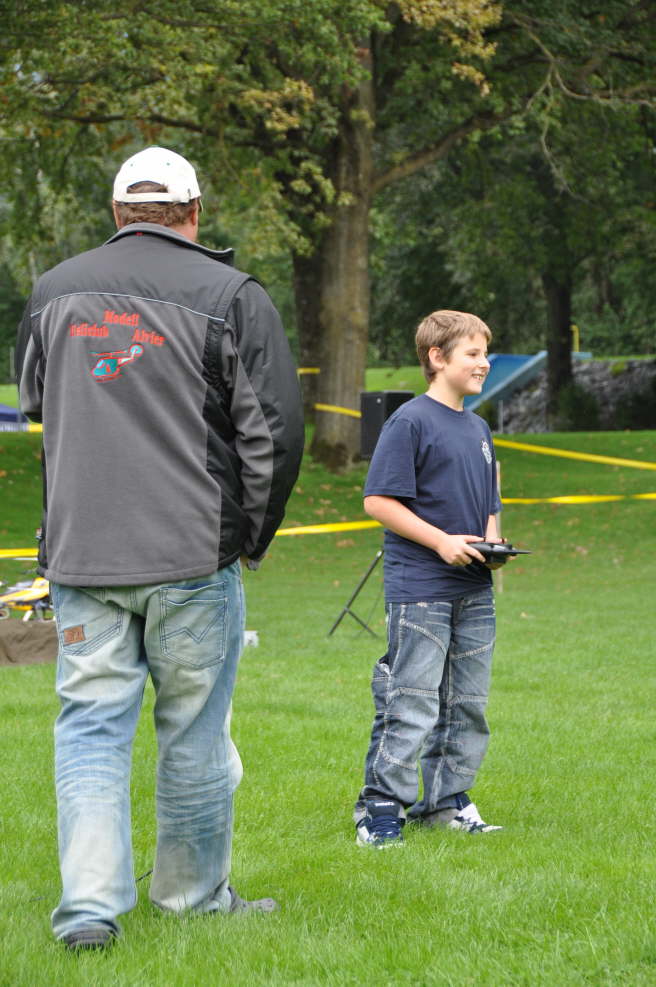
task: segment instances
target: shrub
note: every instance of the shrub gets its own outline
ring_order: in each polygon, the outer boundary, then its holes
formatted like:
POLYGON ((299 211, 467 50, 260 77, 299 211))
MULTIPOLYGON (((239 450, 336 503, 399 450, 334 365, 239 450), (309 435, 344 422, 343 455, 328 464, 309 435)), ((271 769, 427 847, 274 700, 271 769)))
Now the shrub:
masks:
POLYGON ((622 430, 627 429, 656 429, 656 377, 654 377, 646 388, 641 391, 632 393, 624 402, 618 406, 615 412, 615 427, 622 430))
POLYGON ((554 431, 593 431, 599 429, 599 406, 596 397, 578 384, 571 381, 559 392, 557 410, 553 424, 554 431))
POLYGON ((491 431, 495 431, 498 427, 498 406, 489 400, 484 402, 476 409, 476 413, 486 421, 491 431))

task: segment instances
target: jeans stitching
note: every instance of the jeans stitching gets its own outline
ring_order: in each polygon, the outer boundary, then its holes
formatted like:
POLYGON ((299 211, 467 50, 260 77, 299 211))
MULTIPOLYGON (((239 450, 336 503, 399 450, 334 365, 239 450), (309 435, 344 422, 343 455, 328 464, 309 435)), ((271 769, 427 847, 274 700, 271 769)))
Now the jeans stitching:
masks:
POLYGON ((446 654, 447 649, 442 639, 438 636, 432 633, 424 626, 419 625, 407 620, 403 620, 399 623, 404 627, 413 630, 430 640, 441 648, 444 652, 446 654))
POLYGON ((122 610, 118 609, 115 622, 104 631, 86 641, 82 644, 77 646, 68 646, 64 644, 63 637, 63 630, 59 632, 59 636, 60 646, 64 655, 77 656, 84 656, 92 654, 108 641, 117 636, 122 630, 124 614, 122 610))
POLYGON ((439 699, 439 690, 428 690, 416 688, 398 686, 392 693, 391 700, 392 701, 400 695, 421 696, 439 699))
MULTIPOLYGON (((437 729, 442 717, 444 725, 442 732, 443 737, 442 748, 448 748, 453 726, 450 701, 452 695, 451 688, 452 677, 451 654, 447 651, 443 671, 440 694, 440 707, 436 724, 433 730, 437 729)), ((439 769, 435 774, 431 788, 431 793, 434 797, 441 784, 444 767, 449 766, 449 759, 446 753, 442 757, 442 762, 439 769)))
MULTIPOLYGON (((227 603, 230 590, 228 573, 217 573, 217 578, 202 585, 197 585, 197 580, 190 580, 190 585, 168 585, 159 587, 158 593, 159 597, 160 617, 158 632, 161 654, 168 660, 182 667, 198 670, 217 667, 226 661, 227 626, 229 617, 227 603), (168 616, 174 614, 176 607, 202 604, 216 607, 216 613, 213 619, 209 621, 200 637, 196 637, 189 628, 183 627, 169 632, 165 631, 168 616), (207 636, 218 627, 222 634, 217 644, 217 655, 208 660, 199 661, 182 658, 173 653, 169 642, 176 637, 192 639, 195 645, 201 645, 207 636), (197 599, 190 605, 188 596, 180 603, 174 603, 170 591, 208 593, 206 597, 197 599)), ((240 580, 237 588, 238 604, 244 612, 243 585, 240 580)))
POLYGON ((483 654, 493 649, 495 642, 494 637, 491 642, 474 649, 464 652, 452 653, 449 657, 453 660, 458 660, 483 654))
MULTIPOLYGON (((385 748, 385 744, 389 731, 389 712, 392 696, 392 688, 393 668, 401 646, 401 621, 399 620, 396 625, 397 639, 393 650, 392 634, 394 627, 392 620, 392 605, 389 605, 387 622, 388 626, 388 666, 389 672, 385 692, 385 707, 383 715, 383 727, 377 749, 372 764, 372 773, 377 784, 382 784, 377 768, 379 759, 390 761, 385 748)), ((405 605, 401 604, 400 609, 401 616, 405 611, 405 605)), ((403 766, 403 762, 395 761, 399 766, 403 766)))
MULTIPOLYGON (((414 763, 406 762, 392 756, 386 749, 383 748, 381 743, 380 755, 387 763, 396 765, 405 769, 415 771, 416 767, 414 763)), ((376 780, 380 782, 379 776, 375 773, 376 780)))

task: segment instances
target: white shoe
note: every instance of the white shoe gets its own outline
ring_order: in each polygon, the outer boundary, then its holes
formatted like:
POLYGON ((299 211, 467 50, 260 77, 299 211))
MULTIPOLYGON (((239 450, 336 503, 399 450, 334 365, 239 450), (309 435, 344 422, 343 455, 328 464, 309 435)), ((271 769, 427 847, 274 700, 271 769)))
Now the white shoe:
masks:
POLYGON ((443 810, 443 813, 438 813, 445 820, 441 823, 447 828, 472 833, 488 833, 502 830, 503 827, 486 823, 481 817, 475 804, 471 802, 463 809, 443 810), (443 815, 454 813, 447 822, 444 817, 443 815))

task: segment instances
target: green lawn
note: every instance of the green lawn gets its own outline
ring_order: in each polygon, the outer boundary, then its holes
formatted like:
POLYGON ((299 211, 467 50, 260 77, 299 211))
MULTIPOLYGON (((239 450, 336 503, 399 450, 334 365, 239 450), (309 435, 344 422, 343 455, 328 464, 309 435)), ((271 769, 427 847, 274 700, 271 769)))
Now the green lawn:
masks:
POLYGON ((416 395, 424 392, 428 386, 420 366, 416 365, 397 368, 374 368, 366 370, 366 387, 367 391, 388 390, 406 390, 411 391, 416 395))
MULTIPOLYGON (((71 957, 50 940, 48 916, 59 896, 51 770, 54 666, 1 668, 0 737, 4 753, 0 985, 42 985, 304 985, 527 985, 653 985, 656 981, 656 928, 653 905, 656 825, 650 801, 656 762, 653 719, 656 556, 655 501, 626 500, 592 505, 514 505, 504 510, 504 533, 534 553, 506 566, 497 593, 499 628, 490 710, 492 742, 474 795, 485 816, 507 828, 491 837, 408 831, 405 849, 381 853, 355 848, 350 813, 359 786, 371 715, 369 668, 385 647, 347 618, 330 639, 327 631, 382 541, 378 531, 277 538, 261 572, 245 574, 250 627, 259 631, 260 645, 244 652, 235 702, 234 733, 246 770, 237 798, 233 881, 243 895, 274 894, 283 906, 277 916, 180 920, 155 914, 147 902, 147 878, 141 881, 138 907, 123 920, 124 939, 110 955, 71 957)), ((505 497, 582 493, 644 493, 656 491, 656 473, 500 449, 505 497)), ((39 515, 38 435, 0 435, 0 546, 29 545, 39 515)), ((363 467, 338 478, 307 462, 284 524, 361 519, 363 467)), ((134 760, 133 821, 136 874, 144 874, 152 864, 154 738, 148 714, 139 727, 134 760)), ((656 460, 655 432, 511 437, 520 440, 635 459, 656 460)), ((382 635, 381 566, 354 607, 382 635)))
POLYGON ((0 384, 0 404, 8 405, 11 407, 18 407, 18 398, 17 389, 15 384, 0 384))

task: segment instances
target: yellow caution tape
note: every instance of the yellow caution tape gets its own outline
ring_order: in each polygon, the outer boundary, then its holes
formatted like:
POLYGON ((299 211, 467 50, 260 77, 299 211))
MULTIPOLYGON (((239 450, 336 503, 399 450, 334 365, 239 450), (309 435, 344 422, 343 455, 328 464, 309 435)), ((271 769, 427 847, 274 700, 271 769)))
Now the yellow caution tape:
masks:
POLYGON ((361 530, 380 527, 380 523, 376 521, 372 520, 370 521, 331 523, 280 529, 276 532, 277 536, 295 535, 302 534, 317 534, 337 532, 361 530))
POLYGON ((494 447, 502 447, 572 459, 643 469, 656 470, 656 462, 648 462, 565 450, 545 446, 522 443, 494 437, 494 447))
MULTIPOLYGON (((543 498, 524 498, 502 497, 502 503, 506 505, 525 505, 552 504, 571 505, 616 502, 629 499, 642 500, 656 500, 656 492, 639 494, 623 495, 566 495, 543 498)), ((276 536, 290 536, 312 534, 322 534, 364 530, 381 527, 380 523, 374 520, 364 520, 353 522, 340 522, 290 527, 280 529, 276 532, 276 536)), ((37 549, 0 549, 0 558, 37 558, 37 549)))
MULTIPOLYGON (((641 461, 559 449, 550 447, 517 442, 497 437, 493 441, 496 447, 508 448, 540 454, 604 464, 651 470, 656 470, 656 462, 641 461)), ((317 411, 329 412, 346 415, 359 419, 361 415, 360 411, 330 404, 317 403, 313 406, 317 411)), ((43 429, 41 424, 29 423, 15 429, 31 433, 42 433, 43 429)), ((320 368, 298 368, 298 374, 320 374, 320 368)))
POLYGON ((361 418, 361 412, 359 411, 338 406, 317 403, 313 406, 317 410, 327 412, 331 412, 351 416, 357 418, 361 418))
MULTIPOLYGON (((506 505, 556 504, 571 505, 615 502, 629 499, 646 500, 656 500, 656 492, 648 493, 624 495, 565 495, 541 498, 524 498, 502 497, 502 503, 506 505)), ((378 521, 369 521, 332 523, 280 529, 276 532, 277 536, 304 534, 319 534, 369 529, 381 526, 378 521)))
MULTIPOLYGON (((494 447, 501 447, 571 459, 593 462, 604 464, 651 470, 656 470, 656 462, 641 461, 629 459, 559 449, 545 446, 516 442, 494 436, 494 447)), ((356 410, 328 404, 317 403, 313 406, 317 411, 331 412, 350 416, 356 418, 361 418, 361 412, 356 410)), ((303 372, 315 372, 315 368, 303 368, 303 372)))
POLYGON ((34 433, 42 433, 44 427, 40 424, 19 422, 21 423, 4 423, 0 430, 0 434, 8 432, 15 433, 13 432, 27 433, 25 432, 34 433))
POLYGON ((309 374, 320 374, 320 368, 312 367, 302 367, 297 369, 297 373, 302 375, 309 374))
MULTIPOLYGON (((624 495, 566 495, 547 498, 502 498, 502 503, 507 504, 541 504, 545 503, 562 504, 578 504, 599 503, 620 501, 628 498, 624 495)), ((632 495, 645 497, 645 495, 632 495)), ((647 495, 656 497, 656 495, 647 495)))

